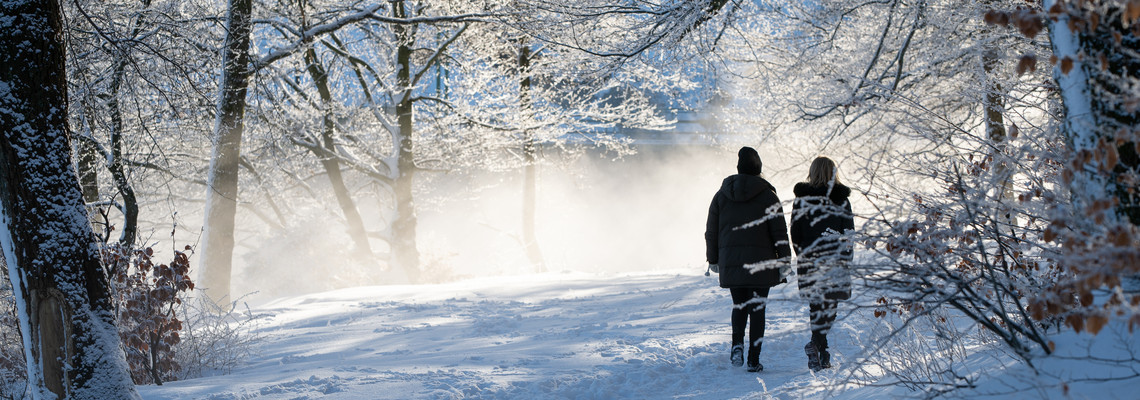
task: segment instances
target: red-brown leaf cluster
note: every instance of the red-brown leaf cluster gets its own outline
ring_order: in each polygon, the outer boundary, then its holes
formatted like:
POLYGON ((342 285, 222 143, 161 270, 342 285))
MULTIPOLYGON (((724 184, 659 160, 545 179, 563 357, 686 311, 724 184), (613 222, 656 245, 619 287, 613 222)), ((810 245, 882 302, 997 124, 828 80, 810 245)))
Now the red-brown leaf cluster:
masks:
POLYGON ((1011 26, 1015 28, 1025 36, 1031 39, 1044 30, 1045 24, 1043 19, 1038 10, 1020 7, 1012 11, 989 10, 984 16, 985 22, 992 25, 1007 26, 1011 26))
POLYGON ((174 379, 181 366, 175 361, 174 346, 180 343, 183 325, 177 314, 177 305, 182 303, 181 294, 195 287, 189 276, 189 255, 185 252, 176 251, 171 262, 164 264, 155 262, 153 248, 125 252, 113 245, 104 251, 104 260, 112 269, 116 304, 118 308, 118 325, 133 378, 136 384, 160 383, 174 379))

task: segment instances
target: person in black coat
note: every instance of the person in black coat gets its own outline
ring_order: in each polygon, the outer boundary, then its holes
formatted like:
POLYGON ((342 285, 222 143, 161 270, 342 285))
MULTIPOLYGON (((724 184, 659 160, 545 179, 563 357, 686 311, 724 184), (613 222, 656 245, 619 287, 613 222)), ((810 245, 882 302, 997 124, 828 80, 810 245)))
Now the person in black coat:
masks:
POLYGON ((750 318, 752 323, 749 331, 748 370, 754 372, 763 370, 759 358, 765 325, 766 300, 771 287, 781 283, 779 263, 787 261, 791 255, 784 214, 774 187, 761 176, 762 163, 756 150, 744 146, 738 153, 737 174, 724 179, 710 206, 705 232, 706 256, 711 268, 719 270, 720 287, 729 288, 734 305, 731 316, 732 328, 732 349, 729 360, 736 366, 744 365, 743 344, 744 330, 750 318))
POLYGON ((831 367, 827 338, 827 334, 836 317, 837 301, 849 298, 851 291, 851 277, 846 267, 852 258, 852 249, 849 241, 843 235, 854 230, 854 220, 849 198, 852 190, 838 181, 836 164, 827 157, 817 157, 809 168, 808 181, 799 183, 794 188, 795 199, 793 203, 791 234, 793 245, 798 256, 797 271, 801 296, 807 298, 809 302, 811 328, 811 341, 804 347, 812 371, 831 367))

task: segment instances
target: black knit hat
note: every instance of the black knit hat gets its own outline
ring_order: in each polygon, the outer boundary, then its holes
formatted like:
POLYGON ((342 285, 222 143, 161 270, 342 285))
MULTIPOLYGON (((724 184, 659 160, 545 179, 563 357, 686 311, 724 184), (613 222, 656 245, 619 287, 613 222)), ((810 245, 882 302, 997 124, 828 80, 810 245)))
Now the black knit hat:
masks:
POLYGON ((744 146, 738 152, 738 160, 737 169, 738 173, 743 174, 758 176, 761 174, 762 162, 756 150, 750 147, 744 146))

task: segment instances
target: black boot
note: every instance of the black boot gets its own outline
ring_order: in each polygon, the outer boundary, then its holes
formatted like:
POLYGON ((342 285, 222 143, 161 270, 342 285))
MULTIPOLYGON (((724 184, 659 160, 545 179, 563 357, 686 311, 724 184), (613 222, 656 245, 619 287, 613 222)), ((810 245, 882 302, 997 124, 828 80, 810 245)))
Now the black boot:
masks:
POLYGON ((730 360, 733 365, 738 367, 744 365, 744 350, 742 344, 737 344, 732 347, 730 356, 730 360))
POLYGON ((812 339, 812 343, 817 350, 819 359, 819 366, 824 369, 831 368, 830 360, 831 356, 828 350, 828 342, 826 334, 822 332, 813 332, 812 339))
POLYGON ((758 372, 763 370, 763 365, 759 361, 760 347, 754 346, 749 348, 748 367, 748 372, 758 372))
POLYGON ((808 368, 814 372, 818 372, 821 368, 821 362, 820 353, 813 343, 810 342, 803 347, 808 358, 808 368))

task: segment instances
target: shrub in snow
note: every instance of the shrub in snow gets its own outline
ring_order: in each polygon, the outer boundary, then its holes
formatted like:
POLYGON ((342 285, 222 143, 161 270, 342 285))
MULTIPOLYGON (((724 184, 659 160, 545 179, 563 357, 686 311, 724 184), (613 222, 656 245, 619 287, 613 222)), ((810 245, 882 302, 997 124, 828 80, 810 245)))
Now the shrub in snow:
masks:
MULTIPOLYGON (((931 177, 939 185, 922 193, 899 187, 899 215, 876 218, 864 225, 867 246, 880 253, 885 261, 867 271, 866 284, 884 294, 874 315, 882 318, 900 307, 907 307, 916 318, 943 307, 950 308, 995 335, 1023 359, 1029 360, 1035 353, 1050 353, 1043 324, 1031 317, 1029 306, 1034 297, 1055 282, 1063 272, 1052 259, 1057 250, 1043 241, 1049 210, 1065 199, 1054 184, 1059 166, 1054 160, 1055 142, 1020 140, 1015 133, 989 155, 979 151, 947 156, 935 162, 914 166, 914 173, 931 177)), ((986 149, 988 140, 963 138, 959 143, 960 147, 986 149)))
MULTIPOLYGON (((978 376, 965 362, 968 356, 967 345, 973 343, 962 327, 970 324, 957 324, 962 318, 949 312, 944 308, 926 309, 919 303, 887 306, 889 300, 880 297, 875 303, 882 307, 873 313, 878 319, 878 324, 872 327, 863 346, 865 357, 853 370, 852 377, 870 384, 882 384, 886 382, 903 386, 911 390, 924 392, 932 397, 961 388, 973 386, 978 376)), ((856 335, 857 340, 863 337, 856 335)))
MULTIPOLYGON (((227 373, 250 356, 257 336, 252 333, 255 319, 252 313, 236 311, 236 301, 226 309, 203 297, 189 298, 188 293, 195 286, 189 277, 189 245, 186 252, 176 251, 170 264, 155 264, 153 249, 126 251, 115 243, 104 248, 102 256, 112 279, 120 335, 134 382, 138 384, 160 384, 167 381, 203 376, 207 371, 227 373)), ((4 278, 0 287, 0 399, 21 397, 25 389, 25 358, 11 285, 4 278)))
MULTIPOLYGON (((194 288, 194 284, 189 277, 189 254, 175 250, 172 262, 167 264, 155 263, 153 249, 125 251, 115 243, 103 251, 104 264, 111 267, 114 297, 118 312, 118 327, 133 379, 136 384, 161 384, 165 381, 174 380, 181 368, 175 356, 175 346, 180 343, 183 324, 179 317, 179 306, 183 301, 182 294, 194 288)), ((191 246, 186 246, 185 250, 189 251, 191 246)))
POLYGON ((210 375, 215 373, 227 374, 250 357, 259 338, 254 332, 257 319, 246 306, 244 312, 237 309, 238 302, 234 301, 223 307, 205 296, 201 295, 183 302, 179 305, 185 328, 182 335, 182 339, 175 347, 176 360, 182 369, 178 377, 182 380, 210 375))

